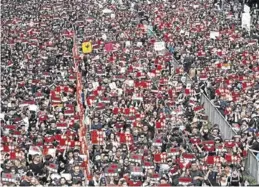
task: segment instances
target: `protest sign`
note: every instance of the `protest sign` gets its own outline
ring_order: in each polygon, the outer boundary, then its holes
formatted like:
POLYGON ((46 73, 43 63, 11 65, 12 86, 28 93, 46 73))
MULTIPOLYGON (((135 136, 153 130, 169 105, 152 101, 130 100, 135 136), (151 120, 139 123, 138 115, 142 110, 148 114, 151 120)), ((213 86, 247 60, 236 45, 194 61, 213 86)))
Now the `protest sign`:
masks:
POLYGON ((245 30, 250 31, 251 27, 251 17, 250 13, 242 13, 241 27, 247 29, 245 30))
POLYGON ((39 154, 40 156, 42 153, 42 152, 40 148, 36 146, 30 146, 28 154, 33 155, 39 154))
POLYGON ((113 44, 111 43, 107 43, 106 45, 105 43, 105 48, 106 52, 111 52, 113 49, 113 44))
POLYGON ((165 42, 155 42, 154 47, 155 51, 161 51, 165 49, 165 42))
POLYGON ((92 43, 90 42, 83 42, 82 45, 82 51, 84 54, 91 53, 93 49, 92 47, 92 43))
POLYGON ((219 32, 217 31, 210 31, 210 38, 213 39, 217 39, 215 38, 219 37, 219 32))

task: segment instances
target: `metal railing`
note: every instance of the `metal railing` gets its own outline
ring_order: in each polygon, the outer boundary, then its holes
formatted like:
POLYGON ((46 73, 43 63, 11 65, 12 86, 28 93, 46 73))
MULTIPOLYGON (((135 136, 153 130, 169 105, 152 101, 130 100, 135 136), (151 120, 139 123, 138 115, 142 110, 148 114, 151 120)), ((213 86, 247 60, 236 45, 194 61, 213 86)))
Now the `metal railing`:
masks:
POLYGON ((233 137, 233 136, 237 134, 231 127, 227 120, 225 118, 220 112, 212 103, 207 97, 205 94, 202 94, 201 97, 201 103, 204 104, 205 112, 208 117, 209 121, 213 124, 218 124, 221 134, 224 139, 229 139, 233 137))
MULTIPOLYGON (((232 128, 231 126, 225 118, 220 112, 212 103, 206 96, 207 95, 203 94, 201 96, 201 103, 203 103, 204 104, 205 112, 208 117, 209 121, 213 124, 218 124, 223 138, 229 139, 233 137, 233 136, 237 134, 232 128)), ((258 184, 259 182, 259 162, 253 152, 249 150, 245 165, 245 170, 253 177, 254 177, 258 184)))
POLYGON ((246 161, 245 166, 245 170, 253 177, 254 177, 258 184, 259 182, 259 162, 253 152, 249 151, 246 161))
MULTIPOLYGON (((205 114, 208 116, 208 120, 213 124, 218 124, 221 134, 224 139, 230 139, 235 135, 238 133, 233 129, 229 123, 216 107, 213 104, 207 96, 203 93, 202 92, 200 101, 203 105, 205 110, 205 114)), ((245 164, 245 169, 259 184, 259 160, 258 160, 253 152, 249 150, 247 158, 245 164)), ((180 66, 177 60, 173 58, 173 63, 175 67, 176 67, 180 66)), ((192 82, 192 81, 188 74, 186 74, 186 83, 192 82)))

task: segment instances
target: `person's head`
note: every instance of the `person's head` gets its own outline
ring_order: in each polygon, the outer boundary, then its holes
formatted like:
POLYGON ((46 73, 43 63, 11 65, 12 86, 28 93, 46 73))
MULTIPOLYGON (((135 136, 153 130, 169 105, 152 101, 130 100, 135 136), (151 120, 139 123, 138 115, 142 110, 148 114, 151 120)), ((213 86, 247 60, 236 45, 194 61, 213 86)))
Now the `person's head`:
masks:
POLYGON ((193 135, 197 135, 198 131, 198 129, 197 128, 193 128, 192 133, 193 135))
POLYGON ((148 132, 148 126, 146 124, 144 127, 143 125, 143 130, 144 132, 148 132))
POLYGON ((75 167, 74 165, 74 172, 78 174, 79 172, 80 174, 80 168, 77 164, 75 167))
POLYGON ((121 156, 121 151, 122 150, 118 149, 116 151, 116 157, 120 158, 121 156))
POLYGON ((19 167, 21 164, 20 160, 16 159, 14 162, 16 167, 19 167))
POLYGON ((214 128, 211 133, 213 134, 211 135, 217 136, 218 134, 218 129, 214 128))
POLYGON ((135 128, 133 130, 133 135, 136 135, 134 136, 138 135, 138 130, 139 129, 135 128))
POLYGON ((15 174, 16 172, 16 170, 14 166, 9 169, 11 169, 11 173, 15 174))
POLYGON ((55 123, 51 123, 51 128, 54 129, 56 128, 56 124, 55 123))
POLYGON ((160 184, 167 184, 167 179, 164 177, 163 176, 160 180, 160 184))
POLYGON ((173 163, 173 162, 172 158, 168 158, 167 161, 168 165, 170 165, 170 167, 173 163))
POLYGON ((41 123, 40 126, 41 129, 44 130, 46 129, 46 127, 44 123, 41 123))
POLYGON ((234 168, 232 172, 232 176, 234 177, 238 177, 239 173, 237 169, 238 168, 234 168))
POLYGON ((210 132, 209 131, 208 127, 207 126, 203 128, 203 132, 206 133, 210 132))
POLYGON ((40 162, 41 158, 40 159, 40 155, 36 154, 33 159, 33 162, 40 162))
POLYGON ((94 175, 96 179, 99 179, 101 175, 100 171, 96 171, 94 174, 94 175))
POLYGON ((194 171, 198 170, 198 168, 197 163, 193 162, 191 165, 191 169, 194 171))
POLYGON ((79 157, 79 150, 74 150, 73 156, 75 157, 79 157))
POLYGON ((112 132, 110 135, 110 140, 115 140, 115 136, 112 132))
POLYGON ((109 150, 108 155, 108 156, 112 157, 110 156, 113 156, 113 154, 112 150, 109 150))
POLYGON ((73 158, 73 152, 71 151, 70 150, 67 154, 68 158, 73 158))
POLYGON ((59 181, 60 181, 60 185, 62 185, 66 184, 67 181, 66 180, 64 177, 61 177, 59 181))
POLYGON ((95 122, 93 123, 98 123, 99 121, 99 120, 96 116, 93 121, 95 122))
POLYGON ((21 131, 25 131, 25 125, 21 125, 21 131))
POLYGON ((32 185, 37 185, 38 183, 38 182, 37 178, 33 177, 32 177, 30 182, 31 182, 32 185))
POLYGON ((224 169, 226 173, 229 173, 231 170, 232 169, 228 166, 227 165, 224 169))
POLYGON ((227 179, 227 175, 224 174, 220 176, 220 182, 221 186, 226 186, 227 182, 228 183, 227 179))

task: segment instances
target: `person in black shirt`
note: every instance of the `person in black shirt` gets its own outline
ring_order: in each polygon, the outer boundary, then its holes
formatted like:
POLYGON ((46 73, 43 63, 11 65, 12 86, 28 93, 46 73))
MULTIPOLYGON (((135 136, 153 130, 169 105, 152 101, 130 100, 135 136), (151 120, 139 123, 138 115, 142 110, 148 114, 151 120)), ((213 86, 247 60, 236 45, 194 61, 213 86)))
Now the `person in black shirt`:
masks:
POLYGON ((76 149, 76 151, 75 149, 73 155, 74 161, 75 163, 79 164, 83 162, 83 160, 79 155, 79 153, 80 151, 76 149))
POLYGON ((174 56, 176 60, 180 60, 181 58, 181 54, 179 52, 175 51, 174 54, 174 56))
POLYGON ((101 181, 101 176, 100 178, 101 173, 98 171, 96 171, 94 176, 92 180, 90 180, 88 186, 99 186, 101 181))
POLYGON ((2 168, 3 168, 3 172, 6 173, 10 173, 11 171, 12 164, 10 160, 6 160, 3 165, 2 168))
POLYGON ((33 158, 33 160, 30 164, 29 166, 32 171, 35 175, 42 175, 43 173, 44 164, 41 162, 41 159, 39 155, 37 153, 33 158))
POLYGON ((259 138, 257 138, 257 140, 253 142, 251 149, 257 151, 259 151, 259 138))
POLYGON ((27 172, 26 176, 24 176, 20 183, 20 186, 30 186, 31 184, 31 178, 33 177, 33 173, 31 172, 27 172))
POLYGON ((72 174, 71 173, 72 177, 73 184, 76 184, 81 183, 81 186, 84 186, 85 180, 85 178, 83 172, 81 171, 79 166, 77 165, 78 166, 74 166, 74 170, 72 174))
POLYGON ((228 182, 229 186, 240 186, 240 185, 242 182, 242 177, 238 170, 234 168, 231 175, 228 179, 228 182))
POLYGON ((193 184, 196 186, 201 186, 202 184, 203 176, 202 178, 203 174, 199 169, 198 171, 198 167, 196 163, 192 163, 190 173, 190 175, 193 180, 193 184))

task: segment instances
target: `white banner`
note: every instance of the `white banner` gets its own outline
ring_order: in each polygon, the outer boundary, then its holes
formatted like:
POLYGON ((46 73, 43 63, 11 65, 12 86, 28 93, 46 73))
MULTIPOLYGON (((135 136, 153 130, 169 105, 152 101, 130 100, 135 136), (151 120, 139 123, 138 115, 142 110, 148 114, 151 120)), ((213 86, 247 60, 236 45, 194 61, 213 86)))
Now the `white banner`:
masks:
POLYGON ((219 32, 215 31, 211 31, 210 34, 210 38, 212 39, 216 39, 216 37, 219 37, 219 32))
POLYGON ((250 33, 250 29, 251 23, 250 25, 251 19, 250 13, 243 13, 242 16, 242 23, 241 27, 247 29, 250 33))
POLYGON ((246 5, 244 5, 244 12, 246 13, 250 13, 250 7, 246 5))
POLYGON ((155 50, 157 51, 161 51, 165 49, 165 42, 155 42, 154 47, 155 50))
POLYGON ((109 84, 109 86, 111 90, 116 89, 117 89, 117 87, 115 83, 116 82, 113 82, 109 84))
POLYGON ((115 19, 115 14, 111 14, 111 18, 114 19, 115 19))

